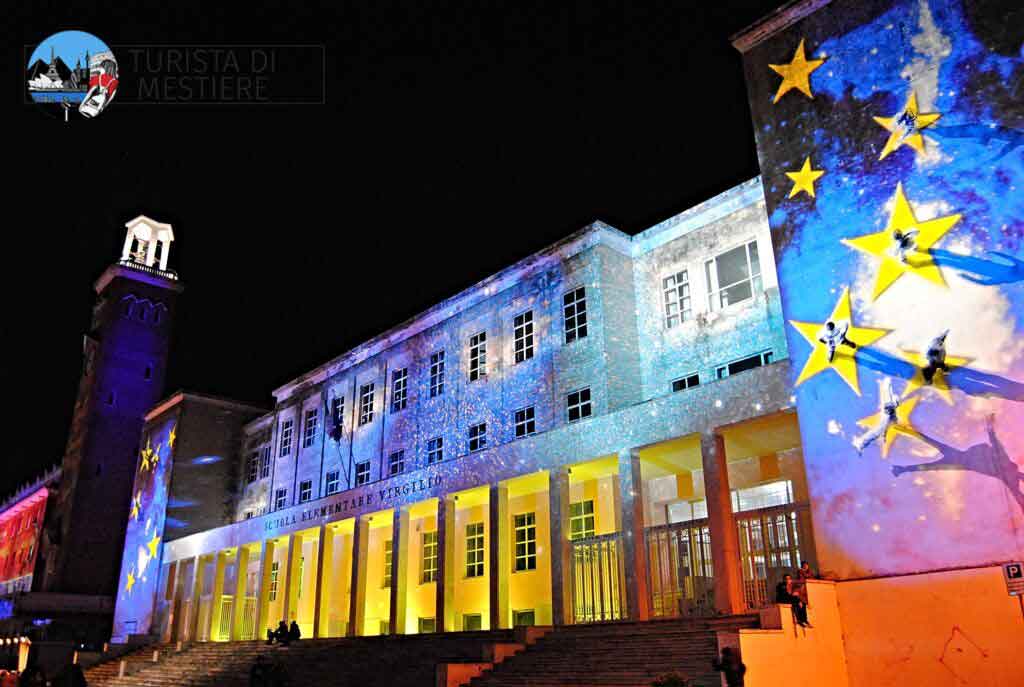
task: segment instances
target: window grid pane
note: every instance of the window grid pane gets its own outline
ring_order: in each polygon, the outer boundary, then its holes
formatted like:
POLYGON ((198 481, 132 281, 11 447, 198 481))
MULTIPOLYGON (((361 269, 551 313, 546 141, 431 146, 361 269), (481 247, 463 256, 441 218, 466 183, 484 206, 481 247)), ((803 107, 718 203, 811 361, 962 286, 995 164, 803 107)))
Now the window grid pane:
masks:
POLYGON ((571 393, 567 395, 567 409, 569 422, 574 422, 592 415, 591 394, 589 388, 585 388, 571 393))
POLYGON ((688 270, 682 270, 665 278, 662 283, 665 312, 665 322, 666 328, 671 328, 692 318, 692 306, 688 270))
POLYGON ((421 583, 437 582, 438 572, 438 536, 436 531, 432 532, 424 532, 422 536, 422 544, 421 583))
POLYGON ((711 310, 717 310, 751 298, 763 290, 763 285, 756 241, 752 241, 720 255, 705 263, 708 290, 709 306, 711 310))
POLYGON ((366 484, 370 481, 370 461, 365 461, 356 464, 355 469, 355 475, 354 482, 356 486, 360 486, 366 484))
POLYGON ((271 468, 271 447, 269 443, 262 448, 262 451, 260 469, 260 479, 269 477, 271 468))
POLYGON ((536 432, 535 421, 535 407, 532 406, 515 411, 514 416, 515 437, 518 438, 528 436, 536 432))
POLYGON ((427 465, 436 463, 443 460, 443 437, 436 437, 427 441, 427 465))
POLYGON ((532 309, 519 315, 514 318, 514 355, 516 363, 520 363, 533 357, 534 353, 533 318, 532 309))
POLYGON ((362 426, 372 422, 374 413, 374 383, 370 383, 360 387, 360 406, 359 425, 362 426))
POLYGON ((279 456, 283 457, 290 454, 291 449, 293 426, 293 419, 289 419, 281 422, 281 432, 279 456))
POLYGON ((287 489, 282 488, 276 491, 275 502, 275 510, 280 510, 286 506, 287 494, 287 489))
POLYGON ((594 536, 596 532, 595 523, 594 504, 593 500, 588 500, 570 504, 570 539, 575 540, 594 536))
POLYGON ((407 367, 394 371, 392 378, 392 389, 391 412, 393 413, 401 411, 407 407, 408 391, 407 381, 408 375, 407 367))
POLYGON ((563 295, 563 311, 565 335, 565 343, 570 343, 587 336, 587 316, 585 287, 579 287, 563 295))
POLYGON ((383 581, 382 588, 391 588, 392 581, 393 542, 389 540, 384 542, 384 562, 383 581))
POLYGON ((469 427, 469 451, 473 452, 485 449, 487 445, 487 426, 485 422, 469 427))
POLYGON ((249 457, 247 465, 247 483, 251 484, 256 481, 258 477, 259 459, 259 451, 253 451, 249 457))
POLYGON ((484 562, 485 558, 484 527, 483 523, 469 523, 466 528, 466 578, 482 577, 485 571, 484 562))
POLYGON ((536 524, 535 513, 518 514, 514 518, 514 541, 515 545, 514 554, 514 571, 535 570, 537 562, 536 557, 536 524))
POLYGON ((314 443, 317 431, 319 416, 318 409, 307 410, 305 414, 303 441, 303 447, 310 447, 314 443))
POLYGON ((404 448, 403 450, 399 450, 390 454, 388 459, 389 471, 389 476, 393 476, 404 472, 405 463, 404 460, 404 448))
POLYGON ((691 374, 672 381, 671 386, 673 392, 677 392, 699 386, 699 374, 691 374))
POLYGON ((433 398, 443 394, 444 390, 445 362, 445 351, 438 351, 431 355, 430 362, 429 396, 433 398))
POLYGON ((306 502, 310 500, 312 495, 312 484, 311 480, 307 480, 300 483, 300 503, 306 502))
POLYGON ((329 471, 326 475, 326 493, 330 495, 338 492, 340 487, 340 471, 329 471))
POLYGON ((469 381, 475 381, 487 375, 487 367, 486 332, 480 332, 470 337, 469 366, 469 381))

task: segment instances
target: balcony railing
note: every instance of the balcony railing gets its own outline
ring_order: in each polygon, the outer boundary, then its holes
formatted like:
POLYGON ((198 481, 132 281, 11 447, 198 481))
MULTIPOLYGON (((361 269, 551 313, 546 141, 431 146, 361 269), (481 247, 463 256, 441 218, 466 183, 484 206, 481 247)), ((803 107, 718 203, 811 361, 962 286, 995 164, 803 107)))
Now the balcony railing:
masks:
POLYGON ((178 281, 178 275, 172 270, 162 270, 157 267, 151 266, 128 259, 123 259, 118 262, 120 266, 174 281, 178 281))
POLYGON ((626 607, 623 554, 621 533, 617 532, 578 539, 570 542, 572 572, 574 620, 576 624, 620 620, 626 618, 626 607))
MULTIPOLYGON (((656 617, 703 616, 714 614, 714 571, 711 553, 711 538, 708 520, 704 518, 648 528, 646 534, 652 615, 656 617)), ((745 605, 750 611, 773 603, 773 587, 786 572, 793 573, 802 560, 807 560, 814 556, 808 504, 789 504, 734 513, 738 534, 745 605)))

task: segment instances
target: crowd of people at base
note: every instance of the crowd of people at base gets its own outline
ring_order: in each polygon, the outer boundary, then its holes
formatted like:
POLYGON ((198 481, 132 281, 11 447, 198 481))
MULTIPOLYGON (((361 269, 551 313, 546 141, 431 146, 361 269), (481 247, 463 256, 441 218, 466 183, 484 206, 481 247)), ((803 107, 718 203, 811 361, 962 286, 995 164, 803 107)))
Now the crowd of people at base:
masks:
POLYGON ((276 630, 267 629, 267 644, 271 645, 276 642, 283 646, 288 646, 289 642, 298 641, 301 637, 301 632, 297 622, 293 620, 289 626, 284 620, 281 620, 276 630))
POLYGON ((806 581, 818 578, 805 560, 797 571, 797 576, 795 580, 793 575, 786 573, 776 588, 776 602, 790 605, 797 624, 806 628, 813 627, 808 621, 808 594, 806 581))
POLYGON ((0 687, 87 687, 87 682, 83 671, 80 665, 73 663, 69 664, 59 671, 51 681, 47 679, 45 672, 34 655, 30 652, 28 664, 20 674, 15 671, 0 671, 0 687))

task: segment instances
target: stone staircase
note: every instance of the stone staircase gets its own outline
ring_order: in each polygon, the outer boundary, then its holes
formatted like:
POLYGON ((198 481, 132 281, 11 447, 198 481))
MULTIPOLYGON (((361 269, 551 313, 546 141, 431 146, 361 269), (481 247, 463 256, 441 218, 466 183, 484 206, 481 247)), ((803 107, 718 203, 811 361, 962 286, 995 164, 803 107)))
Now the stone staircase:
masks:
POLYGON ((175 653, 173 645, 162 647, 159 663, 151 662, 153 647, 131 654, 128 674, 118 678, 118 661, 101 664, 85 672, 90 687, 248 687, 250 669, 259 655, 269 662, 284 665, 291 685, 358 685, 362 687, 380 687, 395 685, 418 685, 429 687, 435 686, 438 663, 478 663, 494 643, 514 643, 514 632, 510 630, 495 631, 305 640, 284 647, 259 641, 190 644, 175 653))
POLYGON ((691 680, 694 687, 721 687, 720 674, 712 669, 711 663, 718 653, 717 632, 737 633, 739 629, 759 627, 758 615, 741 615, 718 618, 599 624, 560 627, 547 634, 521 652, 471 680, 470 687, 649 687, 658 675, 674 671, 691 680))

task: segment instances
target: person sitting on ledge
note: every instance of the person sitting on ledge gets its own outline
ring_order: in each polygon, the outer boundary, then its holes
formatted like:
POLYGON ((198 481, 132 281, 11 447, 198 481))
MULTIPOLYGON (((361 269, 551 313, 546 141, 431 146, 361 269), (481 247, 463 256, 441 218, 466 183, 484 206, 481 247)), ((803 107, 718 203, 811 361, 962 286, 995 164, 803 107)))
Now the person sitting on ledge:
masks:
POLYGON ((266 634, 267 640, 267 645, 272 645, 276 638, 276 634, 274 630, 268 627, 266 634))
POLYGON ((808 623, 806 607, 800 597, 796 593, 795 583, 791 574, 785 574, 783 580, 776 586, 776 603, 790 604, 795 618, 798 625, 808 628, 813 627, 808 623))
POLYGON ((290 625, 288 632, 288 637, 289 641, 298 641, 301 637, 301 632, 297 623, 294 619, 290 625))
POLYGON ((275 633, 275 637, 279 644, 283 646, 288 646, 290 639, 290 635, 288 626, 284 620, 281 620, 275 633))

